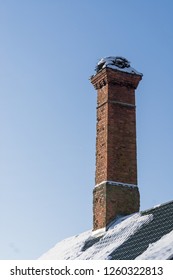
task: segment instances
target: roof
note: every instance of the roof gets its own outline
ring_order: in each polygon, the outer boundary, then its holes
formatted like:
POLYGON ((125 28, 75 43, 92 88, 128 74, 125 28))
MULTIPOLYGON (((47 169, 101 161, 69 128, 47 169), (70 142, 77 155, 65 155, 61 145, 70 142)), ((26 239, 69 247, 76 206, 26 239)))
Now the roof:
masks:
POLYGON ((152 215, 153 217, 152 221, 149 223, 145 224, 136 232, 125 242, 116 250, 115 250, 110 254, 111 259, 121 259, 128 260, 138 258, 136 257, 140 255, 146 251, 149 245, 154 243, 161 239, 161 238, 169 233, 173 230, 173 202, 169 202, 171 203, 164 204, 143 212, 140 213, 143 215, 152 215))
POLYGON ((95 259, 129 260, 138 259, 173 259, 173 201, 171 201, 148 210, 115 219, 106 232, 102 232, 97 235, 93 232, 91 230, 70 238, 64 240, 60 242, 54 247, 46 253, 41 256, 40 259, 95 259))

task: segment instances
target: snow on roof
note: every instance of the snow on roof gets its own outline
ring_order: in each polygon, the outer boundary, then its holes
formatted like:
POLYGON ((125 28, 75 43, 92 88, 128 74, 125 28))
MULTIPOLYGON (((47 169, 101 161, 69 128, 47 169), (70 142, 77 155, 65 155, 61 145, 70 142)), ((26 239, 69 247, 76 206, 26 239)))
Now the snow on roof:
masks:
POLYGON ((101 70, 105 68, 110 68, 115 70, 122 71, 127 73, 134 74, 142 76, 142 73, 140 73, 130 66, 130 62, 125 58, 120 56, 113 57, 115 56, 110 56, 108 57, 102 58, 98 63, 95 69, 97 74, 100 70, 101 70))
POLYGON ((84 250, 84 246, 88 241, 92 241, 93 237, 92 231, 88 231, 77 236, 72 237, 64 240, 60 242, 53 248, 46 253, 41 256, 40 259, 49 259, 54 260, 52 259, 60 260, 67 259, 65 260, 79 259, 83 260, 90 259, 108 259, 109 254, 118 247, 137 231, 139 230, 142 225, 148 223, 152 221, 152 214, 143 216, 139 213, 136 213, 116 220, 100 239, 95 244, 84 250))
POLYGON ((110 225, 107 231, 102 231, 100 235, 95 234, 92 230, 83 233, 63 240, 54 247, 40 257, 40 259, 47 260, 72 260, 76 259, 80 260, 90 260, 94 259, 97 260, 114 259, 121 260, 130 259, 128 260, 137 259, 158 259, 173 259, 173 201, 159 205, 145 211, 127 216, 122 216, 114 220, 110 225))
POLYGON ((173 231, 171 231, 171 232, 163 236, 161 239, 154 243, 150 244, 146 251, 145 251, 135 259, 142 260, 162 260, 171 259, 173 256, 173 231))
POLYGON ((84 244, 85 240, 90 237, 92 232, 91 230, 78 235, 65 239, 58 243, 51 249, 46 253, 42 255, 39 259, 46 260, 64 260, 73 259, 77 258, 81 251, 81 249, 84 244))

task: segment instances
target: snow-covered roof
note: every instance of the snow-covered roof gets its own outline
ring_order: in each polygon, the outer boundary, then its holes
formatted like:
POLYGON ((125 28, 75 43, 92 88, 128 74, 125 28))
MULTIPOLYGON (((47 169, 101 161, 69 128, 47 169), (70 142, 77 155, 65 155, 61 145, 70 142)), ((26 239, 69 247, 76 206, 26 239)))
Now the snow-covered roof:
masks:
POLYGON ((125 58, 120 56, 113 57, 115 56, 110 56, 108 57, 102 58, 98 63, 95 69, 97 74, 100 70, 101 70, 105 68, 111 68, 111 69, 120 71, 132 74, 134 74, 142 76, 142 73, 140 73, 130 66, 130 62, 125 58))
POLYGON ((106 232, 103 232, 96 236, 91 230, 78 235, 63 240, 56 245, 46 253, 41 256, 40 259, 72 260, 77 259, 85 260, 90 259, 102 260, 109 259, 172 259, 173 255, 173 201, 142 212, 133 214, 129 216, 120 217, 114 221, 106 232))
POLYGON ((146 251, 145 251, 140 255, 135 259, 146 260, 157 260, 157 259, 161 260, 168 259, 172 259, 173 257, 173 229, 171 232, 165 235, 160 239, 157 242, 150 244, 146 251))

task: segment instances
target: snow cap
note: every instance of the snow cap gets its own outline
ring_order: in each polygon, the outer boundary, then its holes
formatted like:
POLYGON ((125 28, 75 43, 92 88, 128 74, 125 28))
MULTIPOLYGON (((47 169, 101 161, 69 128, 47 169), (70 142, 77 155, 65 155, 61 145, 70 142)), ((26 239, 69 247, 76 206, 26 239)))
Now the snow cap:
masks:
POLYGON ((105 68, 109 68, 120 71, 125 72, 132 74, 134 74, 142 76, 142 73, 140 73, 130 66, 130 62, 125 58, 120 56, 111 56, 103 58, 102 58, 98 63, 95 69, 96 73, 97 73, 103 69, 105 68))

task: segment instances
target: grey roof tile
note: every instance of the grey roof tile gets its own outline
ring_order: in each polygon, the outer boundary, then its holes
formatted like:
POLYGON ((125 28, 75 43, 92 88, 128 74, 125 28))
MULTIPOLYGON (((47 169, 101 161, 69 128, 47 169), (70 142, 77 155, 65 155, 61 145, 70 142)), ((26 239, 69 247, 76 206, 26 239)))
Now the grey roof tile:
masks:
POLYGON ((173 230, 173 201, 172 200, 171 202, 164 204, 146 211, 141 212, 142 215, 147 215, 152 214, 153 216, 153 220, 149 223, 143 225, 139 230, 120 246, 109 255, 110 259, 115 260, 130 260, 134 259, 141 254, 148 248, 149 244, 153 243, 157 241, 163 236, 173 230))

